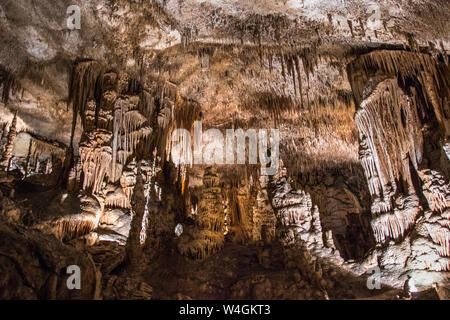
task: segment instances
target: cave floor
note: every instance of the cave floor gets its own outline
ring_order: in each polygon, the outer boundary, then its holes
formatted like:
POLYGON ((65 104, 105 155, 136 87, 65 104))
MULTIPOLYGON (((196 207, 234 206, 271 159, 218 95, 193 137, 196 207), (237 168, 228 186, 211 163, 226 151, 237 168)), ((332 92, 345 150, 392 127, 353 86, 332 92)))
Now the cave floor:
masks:
POLYGON ((245 246, 227 242, 225 246, 220 252, 200 261, 195 261, 187 259, 175 251, 155 254, 153 261, 149 262, 143 273, 143 277, 153 288, 153 299, 166 299, 225 300, 229 299, 274 300, 359 299, 369 298, 376 299, 378 295, 383 299, 397 299, 398 290, 387 288, 373 291, 366 288, 366 278, 353 276, 343 271, 330 267, 327 272, 328 279, 324 276, 326 283, 317 283, 306 274, 302 274, 298 269, 285 269, 280 254, 281 247, 276 245, 269 247, 245 246), (263 260, 261 256, 270 251, 269 262, 263 260))

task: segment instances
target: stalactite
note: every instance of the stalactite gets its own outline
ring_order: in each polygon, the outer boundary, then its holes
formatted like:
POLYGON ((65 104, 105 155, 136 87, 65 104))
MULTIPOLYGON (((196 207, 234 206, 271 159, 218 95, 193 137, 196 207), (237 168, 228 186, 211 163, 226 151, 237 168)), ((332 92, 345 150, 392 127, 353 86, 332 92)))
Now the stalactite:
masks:
POLYGON ((14 94, 18 91, 22 89, 20 84, 16 79, 16 78, 12 73, 0 66, 0 86, 2 86, 1 101, 5 104, 7 104, 9 100, 11 92, 14 94))
POLYGON ((66 153, 65 146, 55 145, 50 142, 43 141, 39 138, 32 135, 30 137, 30 143, 28 153, 27 155, 26 170, 28 172, 30 168, 34 167, 35 170, 37 170, 37 165, 40 160, 44 156, 43 160, 47 159, 50 160, 54 158, 56 160, 57 159, 63 163, 66 153))
POLYGON ((93 107, 91 102, 88 106, 88 101, 95 101, 95 106, 99 106, 101 101, 102 89, 102 84, 103 66, 99 63, 95 61, 78 61, 73 65, 70 73, 68 87, 69 87, 68 102, 68 108, 71 103, 72 105, 72 123, 69 146, 67 150, 60 180, 59 182, 64 185, 68 183, 70 173, 74 164, 74 155, 73 142, 78 114, 81 118, 83 128, 89 129, 86 125, 86 108, 89 106, 93 107))
POLYGON ((99 63, 95 61, 82 61, 75 64, 71 70, 69 82, 69 91, 68 104, 72 103, 74 116, 73 119, 73 128, 76 124, 76 118, 79 113, 84 127, 85 125, 85 111, 88 101, 93 100, 95 101, 97 106, 100 105, 102 91, 101 82, 103 71, 103 66, 99 63))
POLYGON ((303 110, 303 95, 302 80, 300 70, 299 61, 297 56, 294 56, 294 60, 296 72, 297 72, 299 88, 300 98, 300 106, 303 110))
POLYGON ((351 20, 347 20, 348 25, 350 29, 352 37, 353 38, 355 37, 353 27, 353 22, 351 20))
POLYGON ((76 238, 90 233, 97 227, 100 219, 101 213, 100 207, 98 201, 93 197, 82 195, 84 196, 80 196, 80 212, 75 214, 67 213, 63 216, 58 217, 51 221, 37 224, 33 226, 33 228, 45 231, 64 241, 76 238))
POLYGON ((285 82, 286 82, 286 76, 285 67, 284 58, 284 54, 281 54, 279 60, 280 58, 280 61, 282 69, 282 75, 285 82))
POLYGON ((448 228, 440 227, 442 228, 436 229, 438 230, 434 229, 430 231, 430 234, 434 242, 438 243, 441 247, 440 252, 439 252, 441 256, 445 256, 449 257, 450 255, 450 232, 448 228))
POLYGON ((110 191, 107 186, 105 189, 109 191, 106 193, 105 201, 104 203, 105 207, 114 208, 131 208, 130 203, 130 202, 122 187, 118 186, 111 186, 109 187, 110 191))
POLYGON ((101 134, 89 134, 90 138, 86 139, 87 143, 81 143, 79 148, 80 160, 82 165, 83 175, 83 182, 82 186, 83 190, 90 190, 93 194, 98 193, 101 189, 103 181, 109 167, 112 157, 111 155, 112 151, 111 147, 105 144, 106 141, 110 142, 110 134, 106 133, 101 134), (93 141, 94 145, 89 144, 93 141))
MULTIPOLYGON (((444 64, 438 62, 431 56, 424 54, 413 53, 404 51, 385 51, 375 51, 369 54, 364 55, 348 65, 347 71, 357 103, 360 104, 365 97, 363 92, 368 81, 376 72, 397 77, 404 83, 407 77, 417 80, 422 83, 422 90, 426 88, 423 72, 428 73, 432 82, 431 84, 439 94, 439 96, 444 97, 449 95, 450 85, 450 80, 447 75, 449 67, 444 64)), ((423 92, 421 96, 428 97, 427 92, 423 92)), ((439 106, 440 109, 446 106, 439 106)))
POLYGON ((155 110, 156 106, 155 105, 155 100, 153 96, 147 91, 144 89, 141 93, 140 95, 138 109, 145 118, 149 120, 153 118, 153 114, 155 110))
POLYGON ((286 59, 287 67, 288 74, 291 75, 293 83, 294 91, 295 96, 297 97, 297 93, 296 78, 294 66, 294 60, 292 56, 288 56, 287 61, 286 59))
POLYGON ((48 158, 46 163, 45 172, 46 175, 50 174, 52 169, 52 159, 50 158, 48 158))
POLYGON ((397 240, 404 236, 409 229, 413 226, 420 212, 419 202, 416 196, 411 196, 411 199, 404 201, 406 203, 406 207, 395 208, 393 213, 383 213, 372 220, 371 223, 375 238, 377 242, 382 243, 389 239, 397 240))

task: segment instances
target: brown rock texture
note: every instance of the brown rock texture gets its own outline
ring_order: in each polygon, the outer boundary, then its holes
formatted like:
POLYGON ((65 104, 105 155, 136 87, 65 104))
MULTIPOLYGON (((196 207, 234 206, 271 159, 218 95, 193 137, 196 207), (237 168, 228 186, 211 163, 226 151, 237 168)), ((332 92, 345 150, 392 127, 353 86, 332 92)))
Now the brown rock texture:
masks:
POLYGON ((80 10, 80 29, 67 25, 69 1, 1 1, 0 7, 0 299, 372 299, 448 299, 450 259, 450 132, 449 1, 359 0, 344 1, 120 0, 79 0, 76 5, 80 10), (67 285, 72 265, 81 271, 81 288, 70 289, 67 285), (246 160, 229 163, 230 143, 234 160, 242 150, 246 160), (174 161, 175 150, 190 159, 180 163, 174 161), (212 134, 223 137, 223 141, 207 139, 212 134), (268 168, 275 168, 274 174, 263 175, 268 168), (237 137, 228 139, 231 130, 237 137))

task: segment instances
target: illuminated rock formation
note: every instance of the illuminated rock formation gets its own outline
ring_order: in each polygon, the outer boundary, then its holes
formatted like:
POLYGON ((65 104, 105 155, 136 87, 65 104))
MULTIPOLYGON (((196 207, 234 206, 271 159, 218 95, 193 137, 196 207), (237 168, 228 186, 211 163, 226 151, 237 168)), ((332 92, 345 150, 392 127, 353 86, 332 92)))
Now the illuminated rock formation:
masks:
POLYGON ((389 243, 387 250, 378 249, 378 254, 385 258, 381 258, 381 265, 387 277, 400 286, 402 275, 408 272, 417 286, 427 287, 445 275, 436 272, 449 270, 448 239, 449 232, 447 212, 450 203, 449 180, 445 163, 445 146, 449 136, 448 101, 435 99, 438 92, 440 96, 448 96, 450 88, 448 81, 448 65, 433 60, 430 56, 416 53, 396 52, 378 52, 363 56, 349 66, 351 83, 357 100, 360 104, 355 118, 360 132, 360 159, 366 174, 372 199, 372 226, 377 242, 386 243, 391 239, 404 242, 400 244, 389 243), (395 266, 400 260, 404 262, 405 268, 395 266))
POLYGON ((80 1, 81 29, 73 30, 67 23, 66 1, 35 0, 0 1, 0 240, 0 298, 99 299, 385 299, 418 298, 431 290, 435 298, 446 297, 450 267, 450 134, 449 0, 402 1, 398 0, 307 1, 153 0, 80 1), (212 149, 203 133, 210 129, 223 134, 239 128, 248 134, 236 144, 245 154, 245 163, 208 163, 205 154, 212 149), (199 163, 178 163, 171 157, 178 144, 171 135, 181 129, 192 141, 194 150, 183 150, 184 155, 193 154, 199 163), (83 286, 79 292, 68 292, 64 285, 68 264, 76 264, 83 269, 83 286), (254 145, 251 131, 273 130, 279 133, 279 143, 271 138, 270 156, 261 143, 254 145), (278 172, 265 177, 262 170, 280 164, 278 172), (382 285, 382 293, 369 284, 373 279, 382 285), (201 138, 194 124, 203 125, 201 138), (196 151, 201 139, 204 149, 196 151))
POLYGON ((17 133, 16 127, 17 121, 17 112, 16 112, 9 128, 5 149, 4 149, 0 164, 1 167, 7 169, 5 170, 9 170, 10 162, 13 155, 12 154, 14 141, 16 137, 17 133))
POLYGON ((127 241, 125 261, 130 268, 134 269, 138 268, 142 260, 142 246, 140 240, 140 236, 144 218, 145 212, 145 205, 146 203, 144 191, 144 184, 142 174, 141 166, 138 164, 135 190, 132 197, 132 205, 134 209, 133 216, 127 241))
POLYGON ((260 179, 260 188, 256 197, 256 207, 253 208, 252 223, 252 241, 261 241, 266 244, 268 244, 275 240, 276 236, 276 218, 272 207, 271 207, 267 189, 268 185, 268 177, 263 175, 260 179))
POLYGON ((198 204, 197 215, 195 222, 195 228, 181 240, 178 246, 181 253, 186 256, 195 259, 203 259, 219 251, 224 246, 224 204, 219 183, 220 178, 215 169, 210 167, 205 170, 203 179, 204 187, 198 204))

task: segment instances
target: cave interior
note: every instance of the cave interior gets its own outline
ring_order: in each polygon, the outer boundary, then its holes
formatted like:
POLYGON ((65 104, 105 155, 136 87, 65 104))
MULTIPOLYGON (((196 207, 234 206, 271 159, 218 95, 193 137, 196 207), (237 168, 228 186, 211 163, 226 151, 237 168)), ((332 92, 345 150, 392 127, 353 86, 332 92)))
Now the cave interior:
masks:
POLYGON ((188 300, 215 299, 223 300, 450 299, 450 2, 446 0, 353 0, 331 1, 305 0, 78 0, 76 5, 66 0, 1 0, 0 13, 0 299, 188 300), (80 289, 68 285, 73 265, 81 270, 80 289))

